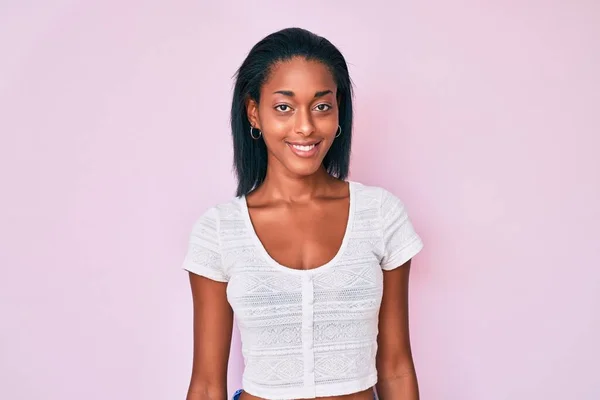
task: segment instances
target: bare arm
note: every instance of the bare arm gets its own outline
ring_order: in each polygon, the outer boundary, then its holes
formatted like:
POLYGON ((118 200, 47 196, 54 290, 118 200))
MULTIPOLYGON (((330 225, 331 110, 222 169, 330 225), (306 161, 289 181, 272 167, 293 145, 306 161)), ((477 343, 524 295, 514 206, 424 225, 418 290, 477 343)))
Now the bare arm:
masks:
POLYGON ((401 400, 419 400, 418 382, 412 356, 409 333, 408 302, 408 295, 410 264, 410 260, 403 265, 390 271, 384 271, 384 292, 379 317, 379 328, 377 362, 378 382, 376 387, 379 399, 384 400, 396 399, 401 400))
POLYGON ((193 300, 194 320, 194 344, 193 365, 190 384, 186 400, 227 400, 227 369, 231 342, 233 319, 233 312, 226 298, 226 283, 215 281, 190 272, 190 282, 193 300))

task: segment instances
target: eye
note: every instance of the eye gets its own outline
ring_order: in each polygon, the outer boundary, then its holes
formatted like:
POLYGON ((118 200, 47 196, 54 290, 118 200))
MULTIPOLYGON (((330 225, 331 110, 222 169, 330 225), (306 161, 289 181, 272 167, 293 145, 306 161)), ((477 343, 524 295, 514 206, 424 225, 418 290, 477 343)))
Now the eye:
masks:
POLYGON ((276 110, 282 112, 289 112, 291 109, 291 107, 285 104, 280 104, 275 107, 276 110))
POLYGON ((316 110, 321 111, 327 111, 331 109, 332 107, 330 105, 322 103, 323 104, 318 104, 315 108, 316 110))

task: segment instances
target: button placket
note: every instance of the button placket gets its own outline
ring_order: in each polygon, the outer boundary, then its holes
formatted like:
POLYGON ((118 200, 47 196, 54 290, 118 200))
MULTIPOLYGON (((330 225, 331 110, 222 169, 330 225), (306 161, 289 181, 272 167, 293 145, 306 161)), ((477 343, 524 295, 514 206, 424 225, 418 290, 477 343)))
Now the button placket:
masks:
POLYGON ((314 290, 313 277, 309 274, 303 275, 302 288, 302 341, 303 349, 304 371, 304 384, 307 389, 311 387, 314 391, 315 384, 314 365, 314 290))

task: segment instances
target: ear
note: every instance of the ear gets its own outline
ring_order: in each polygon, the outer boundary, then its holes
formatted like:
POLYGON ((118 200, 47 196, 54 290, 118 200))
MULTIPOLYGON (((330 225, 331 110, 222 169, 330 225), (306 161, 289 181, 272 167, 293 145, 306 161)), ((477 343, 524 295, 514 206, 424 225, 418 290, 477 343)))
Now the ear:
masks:
POLYGON ((258 103, 254 100, 250 98, 249 97, 246 101, 246 109, 248 121, 249 121, 252 127, 259 129, 261 129, 258 114, 258 103))

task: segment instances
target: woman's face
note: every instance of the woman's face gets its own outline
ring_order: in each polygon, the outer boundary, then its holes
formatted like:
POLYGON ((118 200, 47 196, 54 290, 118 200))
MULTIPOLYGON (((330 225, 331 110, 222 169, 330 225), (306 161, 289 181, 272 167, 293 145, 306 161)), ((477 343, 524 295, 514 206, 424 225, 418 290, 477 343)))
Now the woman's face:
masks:
POLYGON ((308 61, 304 58, 298 57, 275 65, 267 81, 261 89, 259 104, 250 99, 247 104, 248 118, 252 126, 262 131, 262 138, 267 146, 269 169, 282 167, 295 176, 305 176, 313 174, 321 167, 324 157, 331 146, 338 130, 338 103, 336 97, 337 87, 331 73, 325 65, 316 61, 308 61))

